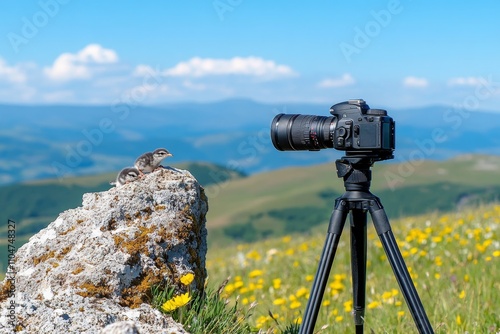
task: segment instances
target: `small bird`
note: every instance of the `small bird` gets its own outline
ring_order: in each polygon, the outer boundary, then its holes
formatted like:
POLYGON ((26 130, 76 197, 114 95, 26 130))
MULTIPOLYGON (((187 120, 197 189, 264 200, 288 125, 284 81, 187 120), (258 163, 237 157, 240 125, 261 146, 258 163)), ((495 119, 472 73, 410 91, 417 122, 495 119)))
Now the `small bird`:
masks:
POLYGON ((134 165, 140 172, 141 177, 145 173, 149 173, 157 169, 165 158, 173 155, 167 150, 163 148, 159 148, 152 152, 148 152, 143 154, 137 158, 134 165))
POLYGON ((125 184, 132 182, 136 180, 140 177, 140 172, 137 168, 133 167, 127 167, 123 169, 122 169, 117 176, 116 181, 117 182, 110 182, 111 185, 116 185, 117 187, 122 186, 125 184))

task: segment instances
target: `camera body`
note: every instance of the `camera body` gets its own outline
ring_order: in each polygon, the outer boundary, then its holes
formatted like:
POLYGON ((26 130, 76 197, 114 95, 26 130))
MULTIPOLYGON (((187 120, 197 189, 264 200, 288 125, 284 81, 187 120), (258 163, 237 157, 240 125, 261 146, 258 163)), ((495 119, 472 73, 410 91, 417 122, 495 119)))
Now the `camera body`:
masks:
POLYGON ((364 100, 359 99, 355 100, 351 100, 333 105, 330 109, 330 113, 337 118, 337 124, 332 138, 334 148, 338 150, 351 151, 357 152, 360 151, 393 151, 395 147, 395 123, 391 117, 387 116, 387 111, 382 109, 370 109, 364 100))
POLYGON ((289 150, 306 150, 315 151, 325 148, 333 148, 346 151, 348 156, 367 156, 377 158, 377 160, 384 160, 393 158, 393 152, 395 148, 395 123, 392 118, 387 115, 387 111, 382 109, 371 109, 362 98, 334 104, 330 109, 331 117, 307 115, 293 115, 279 114, 273 120, 271 128, 271 138, 276 149, 284 151, 289 150))

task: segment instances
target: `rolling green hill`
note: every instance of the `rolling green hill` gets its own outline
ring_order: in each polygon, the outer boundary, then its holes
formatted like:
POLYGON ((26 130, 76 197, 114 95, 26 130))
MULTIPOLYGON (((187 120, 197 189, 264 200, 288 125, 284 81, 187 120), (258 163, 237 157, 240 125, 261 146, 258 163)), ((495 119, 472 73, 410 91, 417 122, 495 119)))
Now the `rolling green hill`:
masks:
MULTIPOLYGON (((245 177, 239 173, 212 164, 194 163, 174 166, 190 170, 205 188, 209 203, 207 222, 209 233, 209 245, 255 241, 267 237, 274 237, 292 233, 308 233, 316 227, 327 223, 335 198, 344 192, 342 180, 337 177, 334 163, 307 167, 281 169, 245 177)), ((423 213, 452 211, 461 206, 497 201, 500 197, 500 157, 469 155, 445 161, 424 161, 415 166, 409 163, 377 163, 373 168, 372 192, 381 198, 390 219, 423 213)), ((0 200, 3 220, 12 219, 17 222, 17 241, 19 245, 56 218, 60 212, 80 205, 83 193, 109 189, 109 181, 115 178, 115 173, 96 176, 72 178, 63 181, 47 180, 4 187, 0 187, 0 200)), ((5 237, 0 240, 1 273, 5 267, 5 237)), ((0 236, 7 236, 5 223, 0 228, 0 236)))
MULTIPOLYGON (((327 223, 336 197, 344 192, 343 181, 337 177, 334 163, 309 167, 284 169, 256 175, 251 177, 209 187, 206 191, 215 195, 209 196, 210 206, 208 221, 210 240, 229 242, 233 240, 251 242, 265 237, 297 232, 302 233, 309 231, 315 225, 327 223)), ((426 161, 414 166, 409 163, 378 163, 373 168, 373 178, 371 191, 381 199, 390 219, 405 216, 438 211, 449 211, 465 205, 490 202, 500 199, 500 157, 468 155, 445 161, 426 161)))

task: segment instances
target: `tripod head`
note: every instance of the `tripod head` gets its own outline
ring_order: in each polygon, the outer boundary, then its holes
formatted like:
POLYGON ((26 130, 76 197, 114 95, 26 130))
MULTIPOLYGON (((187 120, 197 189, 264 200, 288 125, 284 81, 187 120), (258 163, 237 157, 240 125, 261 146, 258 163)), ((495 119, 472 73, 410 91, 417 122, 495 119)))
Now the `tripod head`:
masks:
POLYGON ((376 161, 386 160, 380 158, 377 156, 357 156, 347 155, 336 161, 337 174, 339 178, 343 178, 345 187, 347 191, 362 191, 369 192, 372 177, 371 168, 376 161))

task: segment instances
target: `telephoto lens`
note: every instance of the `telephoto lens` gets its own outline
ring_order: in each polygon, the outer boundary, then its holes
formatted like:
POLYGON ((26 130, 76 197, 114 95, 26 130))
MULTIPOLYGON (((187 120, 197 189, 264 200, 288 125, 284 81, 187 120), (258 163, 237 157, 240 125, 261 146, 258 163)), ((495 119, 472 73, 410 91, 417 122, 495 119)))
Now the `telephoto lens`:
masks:
POLYGON ((329 148, 333 148, 333 137, 336 126, 337 120, 335 116, 328 117, 324 116, 293 114, 279 114, 272 119, 271 130, 271 136, 274 147, 279 151, 302 150, 317 151, 321 149, 329 148))

